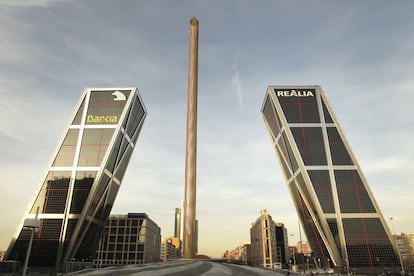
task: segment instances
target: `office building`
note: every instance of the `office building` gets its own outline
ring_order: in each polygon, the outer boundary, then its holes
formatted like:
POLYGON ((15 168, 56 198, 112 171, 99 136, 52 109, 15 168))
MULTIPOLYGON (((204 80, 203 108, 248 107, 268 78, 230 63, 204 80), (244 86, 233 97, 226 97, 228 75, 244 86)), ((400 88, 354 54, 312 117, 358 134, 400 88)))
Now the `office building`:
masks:
MULTIPOLYGON (((180 239, 179 256, 182 256, 182 246, 184 230, 184 201, 181 202, 181 207, 179 208, 175 208, 174 227, 174 237, 178 238, 180 239)), ((198 251, 198 221, 196 218, 195 223, 195 253, 199 252, 198 251)))
POLYGON ((10 244, 5 259, 23 262, 26 255, 27 247, 31 234, 31 229, 24 227, 25 219, 34 219, 40 222, 40 226, 34 235, 33 243, 29 263, 29 267, 53 267, 55 271, 62 271, 67 261, 91 262, 107 218, 110 212, 130 159, 146 115, 146 110, 136 88, 107 88, 85 89, 72 115, 61 139, 40 183, 28 207, 28 211, 23 217, 10 244))
POLYGON ((254 266, 269 268, 280 268, 286 263, 289 252, 287 240, 287 232, 283 225, 284 224, 277 224, 273 221, 271 216, 268 214, 267 209, 262 210, 261 215, 252 225, 250 230, 251 244, 251 264, 254 266))
POLYGON ((168 238, 175 247, 177 250, 177 257, 178 257, 182 256, 180 254, 180 249, 182 246, 182 241, 177 237, 170 237, 168 238))
POLYGON ((389 228, 372 193, 328 100, 320 86, 269 86, 261 109, 266 127, 298 215, 311 248, 322 267, 329 267, 330 262, 339 267, 343 267, 349 272, 353 271, 363 273, 377 272, 384 267, 389 270, 399 270, 400 265, 397 248, 389 228))
POLYGON ((283 223, 277 222, 275 224, 276 237, 276 241, 277 257, 276 261, 282 264, 287 264, 289 259, 289 252, 288 239, 287 230, 283 223))
POLYGON ((161 228, 144 213, 129 213, 126 215, 110 215, 105 227, 105 231, 100 240, 93 263, 94 267, 104 267, 116 265, 123 265, 149 263, 158 262, 160 259, 161 235, 161 228))
POLYGON ((160 257, 163 262, 165 262, 169 260, 177 259, 179 255, 178 256, 179 251, 179 247, 176 247, 173 240, 178 238, 168 237, 170 238, 163 238, 161 241, 161 248, 160 257))
MULTIPOLYGON (((183 230, 182 232, 184 219, 183 206, 183 200, 181 203, 181 207, 179 208, 175 208, 174 228, 174 237, 179 238, 182 244, 183 238, 183 230)), ((182 248, 180 244, 180 253, 182 250, 182 248)))

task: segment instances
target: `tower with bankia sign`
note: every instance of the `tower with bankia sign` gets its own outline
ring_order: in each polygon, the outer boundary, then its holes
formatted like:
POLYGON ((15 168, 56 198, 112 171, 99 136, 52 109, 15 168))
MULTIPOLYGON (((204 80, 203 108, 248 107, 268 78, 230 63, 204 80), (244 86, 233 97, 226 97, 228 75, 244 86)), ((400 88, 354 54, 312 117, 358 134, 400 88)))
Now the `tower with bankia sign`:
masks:
POLYGON ((402 270, 396 245, 391 232, 345 136, 321 86, 269 86, 261 110, 267 130, 301 223, 315 257, 323 268, 335 266, 342 268, 348 272, 377 273, 402 270))
POLYGON ((134 86, 126 88, 107 88, 85 89, 74 111, 52 158, 20 224, 19 224, 10 244, 6 256, 6 260, 17 260, 23 263, 31 234, 32 229, 25 227, 24 220, 29 219, 39 220, 40 227, 34 234, 29 263, 29 267, 54 267, 54 271, 62 270, 68 261, 91 261, 120 186, 139 135, 147 112, 138 91, 134 86))

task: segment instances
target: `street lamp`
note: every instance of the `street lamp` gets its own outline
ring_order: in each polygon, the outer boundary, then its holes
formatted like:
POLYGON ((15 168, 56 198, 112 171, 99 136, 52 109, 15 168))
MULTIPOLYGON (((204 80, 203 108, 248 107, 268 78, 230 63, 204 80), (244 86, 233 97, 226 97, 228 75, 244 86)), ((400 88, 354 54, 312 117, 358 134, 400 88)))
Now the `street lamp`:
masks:
POLYGON ((310 272, 309 269, 309 257, 307 257, 307 272, 309 273, 310 272))
POLYGON ((321 261, 319 257, 318 260, 318 270, 321 270, 321 261))
POLYGON ((28 263, 31 251, 32 244, 35 231, 40 228, 40 220, 37 220, 37 213, 35 219, 25 219, 23 227, 25 228, 29 228, 31 230, 31 234, 28 246, 25 260, 23 268, 23 272, 22 275, 24 276, 26 275, 28 263))

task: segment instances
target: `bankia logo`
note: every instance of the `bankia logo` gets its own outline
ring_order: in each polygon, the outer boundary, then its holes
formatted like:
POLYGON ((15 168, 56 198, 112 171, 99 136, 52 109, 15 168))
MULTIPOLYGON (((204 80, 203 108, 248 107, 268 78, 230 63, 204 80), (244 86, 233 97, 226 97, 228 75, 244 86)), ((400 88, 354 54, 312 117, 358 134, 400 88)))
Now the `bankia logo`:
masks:
POLYGON ((117 123, 118 121, 118 116, 98 116, 88 115, 87 118, 87 123, 101 123, 105 124, 112 123, 117 123))
POLYGON ((276 93, 277 97, 314 97, 314 92, 310 90, 303 90, 295 89, 291 89, 289 90, 276 90, 276 93))
POLYGON ((126 99, 126 98, 125 94, 120 91, 116 91, 111 94, 114 96, 115 96, 113 100, 116 101, 125 101, 126 99))

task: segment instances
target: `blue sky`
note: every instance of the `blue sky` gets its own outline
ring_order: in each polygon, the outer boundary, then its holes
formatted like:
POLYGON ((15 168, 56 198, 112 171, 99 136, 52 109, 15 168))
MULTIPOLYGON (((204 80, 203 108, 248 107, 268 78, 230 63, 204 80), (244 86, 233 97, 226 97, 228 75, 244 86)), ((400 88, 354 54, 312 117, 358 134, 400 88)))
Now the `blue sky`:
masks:
POLYGON ((184 194, 185 137, 189 21, 194 15, 199 21, 199 65, 197 215, 199 222, 199 251, 210 256, 220 256, 223 252, 249 240, 249 228, 259 215, 261 209, 267 208, 275 221, 286 223, 291 245, 299 239, 297 217, 259 111, 268 85, 322 85, 335 111, 385 217, 393 217, 395 232, 414 232, 413 212, 414 176, 413 118, 414 86, 414 1, 269 1, 179 1, 108 1, 104 0, 74 1, 55 0, 21 1, 2 0, 0 4, 0 145, 0 249, 5 250, 25 209, 41 178, 82 90, 87 87, 114 87, 137 86, 148 110, 148 114, 112 213, 145 212, 162 228, 162 236, 173 235, 174 209, 179 206, 184 194))

